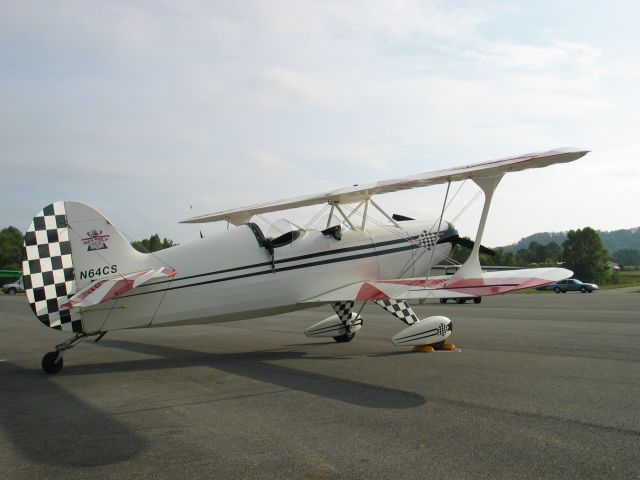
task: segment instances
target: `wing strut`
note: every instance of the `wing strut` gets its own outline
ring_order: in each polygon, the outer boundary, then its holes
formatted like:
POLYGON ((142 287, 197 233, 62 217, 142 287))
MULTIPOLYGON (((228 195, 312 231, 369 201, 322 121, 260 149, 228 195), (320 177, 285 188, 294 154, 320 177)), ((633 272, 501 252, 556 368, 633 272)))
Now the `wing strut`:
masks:
POLYGON ((369 200, 371 204, 397 228, 402 229, 398 222, 394 219, 386 212, 375 202, 370 198, 369 200))
POLYGON ((344 212, 341 208, 338 202, 334 202, 333 204, 332 202, 332 207, 334 204, 336 208, 346 222, 352 230, 356 230, 355 226, 353 224, 350 220, 350 219, 344 212))
POLYGON ((429 277, 435 252, 438 240, 439 240, 441 228, 441 224, 446 207, 449 192, 451 183, 451 181, 447 182, 447 187, 440 217, 438 222, 436 243, 432 246, 431 255, 427 270, 426 279, 430 278, 429 277))
POLYGON ((471 179, 483 190, 485 199, 482 213, 478 228, 474 245, 469 257, 453 276, 447 282, 448 285, 462 279, 471 278, 477 278, 482 276, 482 272, 479 259, 479 255, 480 245, 494 192, 502 178, 503 174, 501 174, 480 178, 471 179))

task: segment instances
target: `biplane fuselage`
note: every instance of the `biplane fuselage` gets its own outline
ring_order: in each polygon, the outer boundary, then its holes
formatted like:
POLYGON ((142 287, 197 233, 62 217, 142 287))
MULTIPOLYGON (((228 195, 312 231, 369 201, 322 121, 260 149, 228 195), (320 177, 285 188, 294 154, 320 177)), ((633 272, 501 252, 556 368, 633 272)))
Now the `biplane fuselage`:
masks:
MULTIPOLYGON (((303 301, 351 283, 384 279, 409 278, 425 274, 432 256, 414 240, 425 230, 435 229, 434 222, 411 221, 402 223, 402 230, 390 225, 369 227, 365 230, 345 230, 340 240, 316 230, 305 230, 292 242, 274 249, 273 263, 269 251, 260 245, 261 240, 248 225, 242 225, 215 235, 156 252, 148 257, 170 266, 178 272, 174 278, 142 286, 133 293, 123 295, 109 302, 83 310, 82 320, 84 332, 105 331, 127 328, 221 322, 271 315, 316 306, 303 301)), ((451 244, 443 243, 436 246, 435 259, 441 259, 451 253, 451 244)), ((444 222, 440 230, 453 230, 448 223, 444 222)), ((92 267, 87 265, 80 271, 90 271, 92 267)))

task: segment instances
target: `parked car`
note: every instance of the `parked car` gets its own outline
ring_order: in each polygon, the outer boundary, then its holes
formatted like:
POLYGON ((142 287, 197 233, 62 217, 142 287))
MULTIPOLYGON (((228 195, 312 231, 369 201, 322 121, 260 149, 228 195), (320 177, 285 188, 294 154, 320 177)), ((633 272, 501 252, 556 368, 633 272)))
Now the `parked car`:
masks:
POLYGON ((466 301, 471 300, 476 304, 481 303, 482 299, 481 297, 461 297, 457 298, 440 298, 440 303, 443 304, 447 303, 447 300, 452 300, 456 302, 458 304, 464 304, 466 301))
POLYGON ((579 291, 583 293, 591 293, 599 288, 597 284, 583 282, 577 279, 567 279, 561 281, 538 288, 538 290, 552 290, 557 293, 565 293, 568 291, 579 291))
POLYGON ((12 295, 16 293, 24 293, 24 289, 22 277, 16 281, 2 286, 2 291, 6 294, 12 295))

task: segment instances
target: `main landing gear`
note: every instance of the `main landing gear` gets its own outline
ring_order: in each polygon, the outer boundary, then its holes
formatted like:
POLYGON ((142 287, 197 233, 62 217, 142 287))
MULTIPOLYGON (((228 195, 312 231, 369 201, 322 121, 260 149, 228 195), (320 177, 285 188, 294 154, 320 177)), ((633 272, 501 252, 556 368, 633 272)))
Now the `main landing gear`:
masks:
POLYGON ((94 333, 95 334, 78 333, 73 337, 55 347, 55 351, 46 353, 43 357, 41 364, 44 371, 48 374, 54 374, 61 371, 64 363, 63 359, 63 355, 65 351, 75 346, 82 341, 91 336, 98 335, 95 341, 96 343, 108 332, 104 332, 94 333))
POLYGON ((333 339, 338 343, 350 342, 355 337, 356 333, 355 331, 351 331, 348 326, 347 328, 347 332, 345 334, 338 336, 334 336, 333 339))

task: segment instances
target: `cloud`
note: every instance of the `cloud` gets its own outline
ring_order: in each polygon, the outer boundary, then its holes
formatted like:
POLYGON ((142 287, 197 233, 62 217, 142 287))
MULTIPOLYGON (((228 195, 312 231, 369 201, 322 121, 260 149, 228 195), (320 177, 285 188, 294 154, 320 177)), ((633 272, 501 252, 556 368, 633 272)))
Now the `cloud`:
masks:
POLYGON ((321 81, 321 79, 285 68, 270 68, 262 74, 262 78, 266 85, 267 91, 270 98, 278 97, 285 101, 310 103, 316 106, 331 107, 335 102, 335 98, 326 82, 321 81))
MULTIPOLYGON (((6 194, 21 201, 0 215, 0 224, 23 224, 48 201, 67 196, 91 203, 131 228, 135 238, 157 232, 177 240, 194 233, 174 221, 189 215, 188 203, 199 213, 263 201, 564 145, 587 145, 595 152, 557 177, 554 170, 528 173, 504 182, 487 234, 494 244, 517 240, 531 229, 550 229, 573 219, 552 209, 540 214, 536 207, 559 193, 582 195, 585 185, 605 177, 595 207, 580 214, 596 227, 624 219, 618 205, 636 202, 629 185, 638 180, 636 136, 639 64, 633 49, 614 48, 602 39, 623 37, 630 45, 639 40, 637 30, 619 31, 605 24, 573 26, 574 19, 557 15, 553 21, 528 7, 492 2, 399 1, 313 2, 286 0, 279 2, 56 2, 5 2, 0 5, 0 140, 6 194), (613 185, 625 187, 612 194, 613 185), (157 218, 147 212, 161 211, 157 218)), ((398 201, 384 196, 379 202, 430 217, 440 195, 427 191, 409 192, 398 201)))

